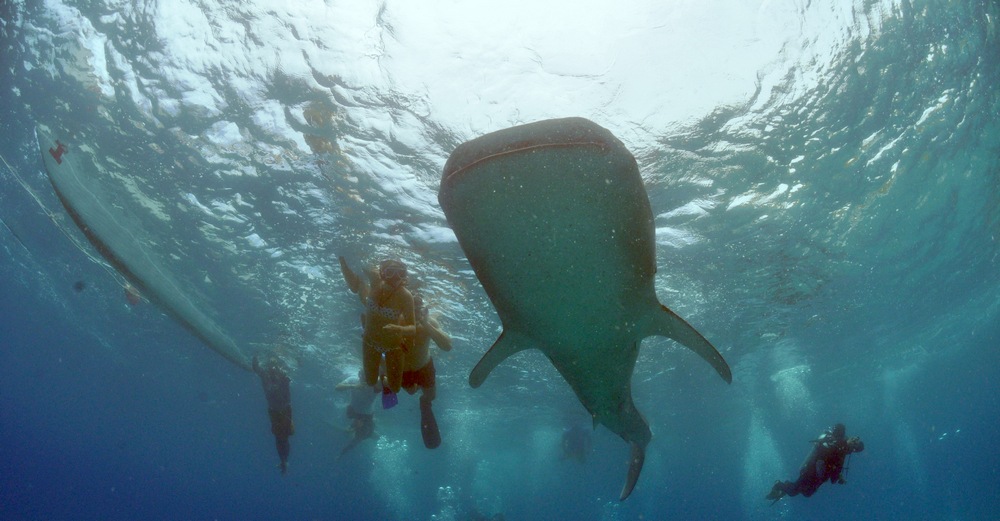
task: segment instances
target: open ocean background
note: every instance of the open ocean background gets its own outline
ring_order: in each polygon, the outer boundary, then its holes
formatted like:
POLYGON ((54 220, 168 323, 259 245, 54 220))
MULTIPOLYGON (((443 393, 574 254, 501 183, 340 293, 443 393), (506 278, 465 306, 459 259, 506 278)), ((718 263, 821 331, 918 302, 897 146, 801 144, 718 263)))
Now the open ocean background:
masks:
POLYGON ((539 2, 367 1, 0 0, 0 454, 0 520, 482 519, 983 520, 1000 517, 1000 102, 1000 9, 995 1, 900 0, 539 2), (454 146, 488 132, 543 118, 584 116, 613 131, 637 157, 657 220, 658 297, 715 343, 734 371, 729 387, 698 357, 662 338, 645 339, 633 380, 635 401, 654 429, 643 473, 630 499, 618 503, 629 447, 602 427, 593 432, 594 449, 584 463, 560 458, 561 432, 591 419, 553 367, 536 351, 508 359, 478 390, 468 388, 467 374, 499 333, 499 322, 445 221, 436 198, 442 167, 454 146), (417 398, 401 395, 398 408, 376 412, 378 437, 339 460, 347 396, 333 386, 358 370, 359 307, 339 276, 338 253, 359 267, 393 255, 405 260, 456 346, 451 353, 435 352, 442 447, 430 452, 420 442, 417 398), (121 277, 102 260, 62 209, 44 172, 36 128, 60 137, 100 190, 98 197, 133 244, 172 276, 183 293, 233 338, 243 356, 278 348, 295 361, 292 392, 296 427, 288 476, 280 476, 259 379, 207 347, 152 303, 128 304, 121 277), (867 446, 851 459, 846 486, 824 485, 814 497, 764 501, 774 479, 792 479, 818 433, 839 420, 867 446))

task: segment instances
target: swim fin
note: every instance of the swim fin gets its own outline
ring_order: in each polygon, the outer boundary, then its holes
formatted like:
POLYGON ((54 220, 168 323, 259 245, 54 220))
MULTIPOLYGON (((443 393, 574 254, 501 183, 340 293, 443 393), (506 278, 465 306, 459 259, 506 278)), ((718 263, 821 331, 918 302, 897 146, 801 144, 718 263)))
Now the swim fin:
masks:
POLYGON ((787 494, 782 487, 782 482, 779 480, 774 483, 771 492, 764 498, 772 501, 771 505, 773 505, 787 494))
POLYGON ((421 422, 421 433, 425 446, 429 449, 437 448, 441 443, 441 438, 437 423, 431 405, 431 401, 421 396, 419 402, 420 402, 421 422))
POLYGON ((382 397, 382 403, 383 409, 389 409, 393 407, 398 404, 398 399, 397 394, 393 392, 388 386, 383 386, 382 397))

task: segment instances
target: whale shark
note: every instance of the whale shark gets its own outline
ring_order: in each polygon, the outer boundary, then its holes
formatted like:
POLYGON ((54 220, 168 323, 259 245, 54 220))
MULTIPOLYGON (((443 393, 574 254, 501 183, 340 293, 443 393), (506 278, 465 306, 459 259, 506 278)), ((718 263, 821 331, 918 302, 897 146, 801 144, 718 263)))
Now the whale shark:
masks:
POLYGON ((633 155, 611 132, 584 118, 567 118, 536 122, 490 133, 458 145, 445 164, 438 198, 447 220, 502 323, 502 333, 471 372, 469 380, 473 389, 480 386, 499 362, 527 348, 541 351, 566 381, 597 424, 602 424, 630 444, 629 470, 619 500, 627 499, 638 481, 652 431, 633 403, 630 383, 641 339, 655 334, 675 340, 705 359, 728 384, 732 379, 731 370, 717 349, 687 322, 658 301, 654 288, 655 260, 655 227, 649 200, 633 155))

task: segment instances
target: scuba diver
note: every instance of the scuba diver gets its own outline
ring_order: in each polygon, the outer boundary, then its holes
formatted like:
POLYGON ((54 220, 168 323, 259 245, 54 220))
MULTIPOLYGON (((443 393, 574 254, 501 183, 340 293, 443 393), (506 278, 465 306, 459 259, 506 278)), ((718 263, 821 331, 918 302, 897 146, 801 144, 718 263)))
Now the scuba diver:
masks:
POLYGON ((832 483, 843 484, 847 483, 841 475, 845 467, 845 460, 851 453, 864 451, 864 443, 857 437, 845 438, 846 429, 843 423, 837 423, 821 435, 819 439, 813 440, 814 448, 800 468, 798 480, 794 481, 776 481, 766 499, 776 502, 786 495, 793 496, 800 494, 809 498, 826 480, 832 483))
POLYGON ((290 451, 289 437, 294 434, 294 424, 292 420, 292 414, 290 390, 290 381, 284 364, 278 357, 270 356, 262 365, 255 354, 252 360, 252 367, 254 371, 260 378, 267 402, 272 434, 275 438, 276 447, 280 460, 279 468, 284 475, 287 471, 287 462, 290 451))

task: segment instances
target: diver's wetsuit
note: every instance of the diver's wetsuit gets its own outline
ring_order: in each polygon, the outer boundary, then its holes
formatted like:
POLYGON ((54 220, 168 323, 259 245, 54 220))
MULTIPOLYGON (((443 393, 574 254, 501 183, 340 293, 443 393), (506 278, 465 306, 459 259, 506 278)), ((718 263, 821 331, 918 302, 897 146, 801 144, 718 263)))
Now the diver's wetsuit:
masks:
POLYGON ((860 439, 854 437, 846 439, 842 435, 836 436, 830 432, 826 432, 819 439, 815 440, 813 449, 800 468, 799 476, 796 481, 776 481, 767 499, 778 500, 785 495, 793 496, 801 494, 806 497, 812 496, 822 484, 827 481, 840 484, 844 483, 841 477, 846 457, 851 453, 863 451, 864 446, 860 439))

